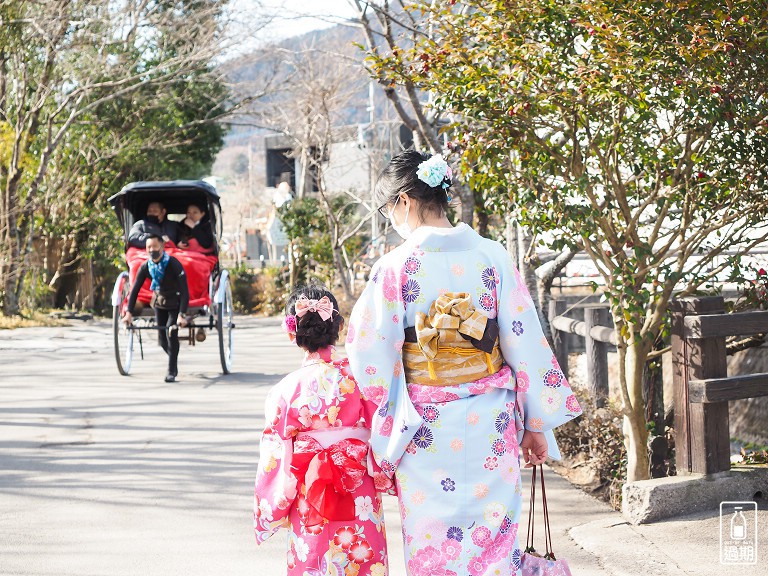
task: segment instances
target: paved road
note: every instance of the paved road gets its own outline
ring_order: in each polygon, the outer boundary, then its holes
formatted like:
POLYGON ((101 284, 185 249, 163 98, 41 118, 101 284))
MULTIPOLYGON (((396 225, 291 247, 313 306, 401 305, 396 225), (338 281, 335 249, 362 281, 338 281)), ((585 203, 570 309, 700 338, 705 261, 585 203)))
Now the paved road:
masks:
MULTIPOLYGON (((75 325, 70 328, 40 328, 0 332, 0 574, 26 576, 191 576, 284 574, 285 541, 281 534, 257 548, 251 530, 252 488, 265 395, 270 386, 299 363, 302 354, 285 340, 276 320, 240 318, 236 332, 236 374, 221 376, 216 341, 211 339, 193 348, 182 344, 179 383, 163 383, 165 355, 154 345, 145 346, 145 361, 135 361, 133 375, 124 378, 117 373, 112 356, 110 324, 104 321, 75 325)), ((393 575, 404 575, 395 500, 387 499, 393 575)))
MULTIPOLYGON (((220 376, 217 343, 212 339, 193 348, 182 345, 180 382, 164 384, 165 356, 157 346, 147 343, 144 360, 135 360, 133 376, 119 377, 113 361, 110 322, 77 323, 71 327, 0 331, 0 576, 268 576, 285 574, 285 532, 257 548, 251 530, 252 488, 265 395, 273 383, 300 363, 301 352, 287 341, 275 319, 238 318, 234 375, 220 376)), ((717 562, 717 518, 690 518, 637 528, 628 527, 621 516, 552 473, 546 484, 556 553, 569 561, 574 576, 619 576, 688 574, 757 576, 766 574, 765 565, 724 570, 717 562)), ((405 576, 399 518, 394 498, 386 498, 391 576, 405 576)), ((528 517, 524 498, 522 518, 528 517)))

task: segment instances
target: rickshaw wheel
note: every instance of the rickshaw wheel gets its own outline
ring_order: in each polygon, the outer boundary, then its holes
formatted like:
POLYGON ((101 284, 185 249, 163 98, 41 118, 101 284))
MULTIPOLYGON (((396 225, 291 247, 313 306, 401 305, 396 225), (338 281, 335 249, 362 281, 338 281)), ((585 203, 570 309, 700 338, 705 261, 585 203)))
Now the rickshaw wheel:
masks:
POLYGON ((129 295, 130 286, 127 276, 122 275, 118 279, 119 286, 116 289, 117 300, 113 306, 113 323, 114 345, 115 357, 118 370, 121 375, 129 375, 133 357, 133 350, 134 332, 127 327, 121 320, 129 295))
POLYGON ((233 342, 233 313, 234 315, 231 287, 227 276, 226 281, 225 297, 223 301, 216 305, 217 313, 217 324, 220 355, 222 370, 223 374, 230 374, 232 370, 233 342))

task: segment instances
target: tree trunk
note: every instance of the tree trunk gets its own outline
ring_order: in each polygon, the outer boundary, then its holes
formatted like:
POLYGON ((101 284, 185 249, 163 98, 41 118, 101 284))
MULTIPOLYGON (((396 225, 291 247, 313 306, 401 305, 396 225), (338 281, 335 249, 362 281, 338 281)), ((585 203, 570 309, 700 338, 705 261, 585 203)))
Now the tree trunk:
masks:
POLYGON ((643 400, 643 376, 647 355, 646 345, 641 342, 629 342, 626 348, 620 348, 620 355, 623 355, 623 379, 625 379, 627 396, 631 404, 623 403, 624 417, 623 428, 627 458, 627 482, 650 479, 650 462, 648 448, 648 431, 646 426, 645 409, 645 404, 643 400))
POLYGON ((78 306, 75 300, 75 296, 78 286, 80 257, 72 257, 74 258, 62 266, 54 298, 54 306, 57 308, 66 308, 71 305, 77 308, 78 306))
POLYGON ((508 219, 505 224, 505 229, 504 233, 505 241, 505 245, 515 267, 517 267, 519 262, 519 252, 517 240, 517 225, 515 220, 508 219))
MULTIPOLYGON (((479 209, 475 211, 476 213, 476 230, 481 236, 486 237, 488 236, 488 230, 490 222, 490 216, 488 212, 480 205, 479 209)), ((478 198, 476 196, 474 199, 477 207, 477 202, 478 198)))
POLYGON ((354 296, 351 289, 348 275, 349 271, 345 265, 342 252, 340 247, 335 247, 333 250, 333 257, 335 266, 339 276, 341 285, 344 293, 345 299, 347 302, 351 302, 354 296))
POLYGON ((20 312, 19 302, 16 296, 16 283, 20 270, 20 264, 18 258, 18 244, 13 240, 9 240, 10 247, 8 265, 4 268, 3 287, 3 315, 10 316, 18 315, 20 312))
POLYGON ((543 326, 548 326, 548 322, 545 311, 542 309, 538 294, 537 280, 534 267, 531 262, 525 257, 531 249, 533 238, 518 222, 517 227, 517 254, 518 258, 517 267, 523 277, 526 287, 535 305, 540 321, 543 326))
POLYGON ((537 278, 537 295, 540 306, 542 312, 541 317, 541 321, 544 334, 548 341, 552 342, 552 331, 549 320, 543 312, 545 310, 549 310, 549 304, 552 300, 551 283, 546 284, 537 278))
POLYGON ((69 305, 74 305, 78 307, 74 297, 77 290, 80 270, 82 247, 87 240, 85 231, 81 230, 76 232, 72 241, 69 246, 62 249, 61 257, 56 271, 54 275, 57 280, 55 288, 54 306, 58 308, 65 308, 69 305))
POLYGON ((17 194, 18 182, 21 176, 21 171, 16 171, 14 175, 8 179, 5 192, 5 198, 3 220, 1 227, 5 229, 5 235, 4 242, 8 260, 3 269, 2 287, 3 291, 3 315, 11 316, 20 314, 19 301, 17 297, 17 287, 22 271, 20 254, 18 225, 16 212, 17 208, 17 194))
POLYGON ((299 262, 297 261, 296 252, 294 249, 294 242, 290 241, 288 245, 288 252, 289 274, 289 285, 291 291, 295 289, 297 284, 298 278, 298 274, 299 262))
POLYGON ((299 174, 296 183, 296 196, 298 199, 302 199, 308 191, 307 188, 308 169, 309 161, 309 154, 303 147, 299 158, 300 166, 299 174))
POLYGON ((482 236, 488 236, 488 228, 491 222, 493 211, 489 209, 485 206, 485 201, 482 193, 478 191, 473 192, 474 211, 478 221, 477 230, 482 236))
MULTIPOLYGON (((448 191, 458 195, 461 201, 461 207, 460 220, 468 225, 468 226, 473 227, 474 222, 475 202, 475 196, 473 191, 468 186, 462 185, 457 183, 448 191)), ((485 236, 487 231, 487 224, 485 233, 478 228, 478 232, 481 236, 485 236)))
POLYGON ((549 304, 552 299, 552 286, 555 278, 561 273, 576 254, 577 250, 566 249, 552 261, 550 261, 536 269, 536 278, 537 292, 542 318, 542 325, 545 335, 550 342, 552 342, 552 331, 549 322, 548 316, 544 312, 549 310, 549 304))
POLYGON ((654 435, 663 435, 665 426, 664 421, 664 404, 663 387, 662 360, 659 358, 645 364, 643 380, 643 396, 646 409, 646 419, 648 423, 652 423, 654 435))

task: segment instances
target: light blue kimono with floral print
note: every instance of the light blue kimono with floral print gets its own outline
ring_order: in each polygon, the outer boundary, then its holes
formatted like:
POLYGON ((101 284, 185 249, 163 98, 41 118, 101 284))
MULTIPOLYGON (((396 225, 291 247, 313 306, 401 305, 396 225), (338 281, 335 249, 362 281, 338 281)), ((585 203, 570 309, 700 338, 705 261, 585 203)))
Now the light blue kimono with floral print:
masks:
POLYGON ((546 433, 551 457, 560 458, 551 430, 582 413, 545 337, 529 294, 503 245, 482 237, 463 223, 452 229, 420 227, 403 244, 380 259, 373 268, 371 278, 352 312, 346 345, 351 367, 365 396, 380 406, 373 419, 371 445, 382 470, 395 478, 399 493, 408 574, 412 576, 518 574, 521 553, 516 539, 521 499, 519 445, 524 429, 546 433), (445 292, 465 292, 471 294, 475 308, 499 322, 499 342, 505 364, 498 373, 474 382, 444 387, 406 383, 401 354, 405 327, 414 326, 417 312, 427 313, 432 302, 445 292))

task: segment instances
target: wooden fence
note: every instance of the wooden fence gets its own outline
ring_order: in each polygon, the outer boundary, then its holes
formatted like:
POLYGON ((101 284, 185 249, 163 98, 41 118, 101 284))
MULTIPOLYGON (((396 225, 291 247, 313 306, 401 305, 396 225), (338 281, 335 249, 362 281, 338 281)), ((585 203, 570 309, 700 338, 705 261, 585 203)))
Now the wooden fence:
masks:
MULTIPOLYGON (((729 401, 768 395, 768 373, 727 377, 726 338, 732 336, 750 336, 768 332, 768 311, 725 314, 725 302, 722 296, 673 300, 670 306, 672 314, 672 341, 676 466, 678 474, 711 474, 730 470, 729 401)), ((578 334, 586 339, 587 361, 587 383, 590 394, 598 406, 604 405, 608 395, 607 345, 617 345, 615 333, 610 325, 606 305, 585 305, 585 321, 581 322, 564 316, 566 305, 561 301, 551 301, 549 312, 555 354, 562 369, 567 372, 569 350, 563 333, 578 334)))
POLYGON ((609 394, 608 371, 608 346, 617 344, 616 336, 611 324, 608 307, 603 304, 589 304, 578 307, 584 308, 584 322, 563 316, 567 309, 567 303, 561 300, 551 300, 549 306, 549 319, 552 333, 555 355, 562 370, 568 377, 568 359, 569 351, 568 340, 563 336, 568 333, 575 334, 585 338, 587 363, 587 387, 598 408, 604 406, 609 394))
POLYGON ((768 395, 768 373, 727 377, 726 336, 749 336, 768 332, 768 311, 725 314, 724 298, 714 297, 681 299, 672 302, 672 344, 675 423, 676 463, 678 474, 694 473, 709 474, 730 470, 730 445, 728 401, 768 395))

